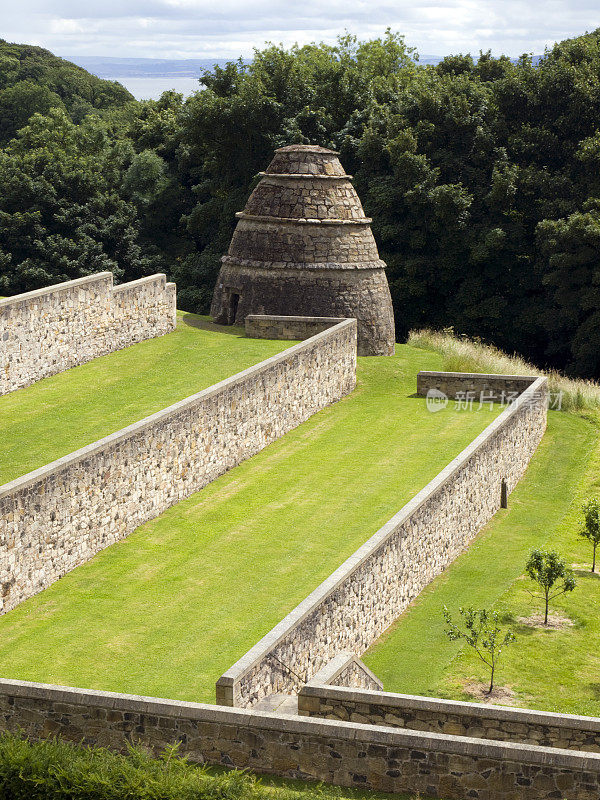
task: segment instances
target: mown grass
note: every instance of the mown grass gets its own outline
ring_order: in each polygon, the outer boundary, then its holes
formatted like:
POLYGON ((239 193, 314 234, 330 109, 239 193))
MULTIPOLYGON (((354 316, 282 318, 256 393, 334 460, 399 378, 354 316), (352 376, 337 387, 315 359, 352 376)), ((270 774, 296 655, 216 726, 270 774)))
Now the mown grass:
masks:
MULTIPOLYGON (((600 448, 596 440, 585 473, 572 493, 574 500, 554 528, 548 527, 540 539, 545 547, 558 550, 574 568, 578 585, 573 592, 557 598, 551 603, 551 612, 573 622, 562 629, 534 627, 521 621, 536 612, 543 612, 543 601, 532 597, 530 593, 537 588, 523 574, 499 597, 496 604, 506 623, 514 630, 517 640, 505 653, 500 666, 499 682, 514 691, 517 705, 567 713, 600 716, 600 575, 591 573, 591 547, 576 535, 581 523, 580 503, 589 495, 600 496, 600 448)), ((482 673, 470 654, 460 652, 441 676, 440 689, 455 696, 465 696, 464 684, 473 676, 480 678, 482 673)), ((563 461, 564 455, 557 453, 556 458, 563 461)), ((564 440, 566 446, 572 443, 564 440)))
POLYGON ((358 387, 351 395, 318 414, 268 448, 72 572, 42 593, 0 618, 0 674, 7 677, 181 699, 213 702, 215 680, 433 477, 493 419, 493 412, 428 414, 423 399, 414 397, 417 370, 440 368, 440 356, 399 345, 396 357, 359 359, 358 387))
POLYGON ((283 350, 293 342, 245 339, 243 329, 214 325, 206 318, 179 312, 177 329, 172 333, 137 344, 40 381, 30 386, 0 397, 0 485, 116 431, 283 350))
MULTIPOLYGON (((600 716, 600 579, 590 575, 586 567, 578 567, 579 585, 575 592, 555 600, 555 611, 572 619, 575 624, 562 630, 539 630, 517 622, 540 608, 526 590, 533 588, 523 575, 525 560, 532 547, 555 548, 565 555, 568 562, 578 565, 591 564, 590 548, 576 535, 580 524, 580 505, 587 496, 600 494, 600 430, 592 403, 586 400, 585 414, 550 412, 547 432, 522 481, 511 495, 508 510, 501 510, 462 556, 421 594, 417 600, 365 657, 366 662, 382 679, 388 691, 474 700, 465 687, 470 683, 484 680, 487 673, 475 654, 446 638, 441 611, 444 605, 456 612, 460 606, 496 607, 516 632, 517 641, 504 651, 496 682, 513 690, 515 705, 600 716)), ((435 350, 442 356, 445 370, 500 372, 509 368, 505 361, 495 359, 495 351, 477 345, 470 355, 486 357, 457 365, 453 359, 464 343, 452 344, 444 357, 444 343, 450 338, 445 335, 436 340, 435 350)), ((420 336, 411 340, 421 346, 426 341, 420 336)), ((590 383, 590 394, 598 389, 590 383)))

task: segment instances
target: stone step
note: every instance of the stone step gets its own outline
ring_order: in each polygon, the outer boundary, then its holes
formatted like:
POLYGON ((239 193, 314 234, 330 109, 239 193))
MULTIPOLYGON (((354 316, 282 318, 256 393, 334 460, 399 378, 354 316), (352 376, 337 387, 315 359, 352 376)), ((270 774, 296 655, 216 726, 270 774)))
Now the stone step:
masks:
POLYGON ((296 695, 289 695, 280 693, 276 693, 265 697, 258 702, 253 708, 258 711, 262 711, 275 712, 279 714, 294 715, 298 715, 298 699, 296 695))

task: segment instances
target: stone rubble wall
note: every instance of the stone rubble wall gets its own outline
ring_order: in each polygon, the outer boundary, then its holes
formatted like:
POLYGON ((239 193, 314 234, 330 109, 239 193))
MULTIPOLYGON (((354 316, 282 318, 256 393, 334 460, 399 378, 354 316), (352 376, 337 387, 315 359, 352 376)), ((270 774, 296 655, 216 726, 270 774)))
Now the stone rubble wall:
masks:
POLYGON ((313 592, 216 681, 217 703, 249 708, 268 694, 295 692, 336 655, 346 650, 359 656, 371 646, 430 581, 444 570, 469 544, 500 507, 504 494, 513 490, 525 470, 545 431, 547 411, 547 380, 539 377, 462 452, 421 491, 313 592))
POLYGON ((515 399, 536 380, 531 376, 493 374, 421 371, 417 377, 417 395, 426 396, 428 391, 434 389, 443 393, 449 398, 457 399, 457 395, 465 401, 467 393, 477 404, 481 400, 508 403, 515 399))
MULTIPOLYGON (((394 351, 393 326, 389 289, 385 275, 381 267, 341 271, 336 264, 321 264, 316 268, 301 270, 276 267, 266 269, 248 261, 242 262, 226 257, 223 261, 215 297, 228 296, 233 292, 239 294, 236 320, 239 325, 248 315, 309 316, 356 318, 358 322, 359 338, 358 355, 392 355, 394 351)), ((217 318, 216 305, 210 314, 217 318)))
POLYGON ((359 199, 353 186, 343 174, 338 181, 332 179, 321 181, 315 186, 314 178, 309 180, 303 180, 275 175, 265 175, 250 197, 245 207, 245 213, 261 216, 267 216, 291 219, 307 219, 364 220, 365 216, 359 199))
POLYGON ((344 320, 342 318, 293 316, 257 315, 248 315, 245 319, 245 334, 250 338, 281 340, 304 340, 333 326, 344 320))
POLYGON ((176 327, 176 303, 175 284, 167 283, 165 274, 158 274, 114 287, 112 273, 105 272, 0 300, 0 396, 44 378, 140 341, 168 333, 176 327))
POLYGON ((383 267, 369 223, 344 220, 328 223, 321 221, 312 222, 288 219, 271 222, 269 218, 254 217, 246 214, 240 218, 232 238, 228 256, 233 259, 253 259, 265 262, 267 254, 269 263, 280 264, 282 268, 310 269, 312 264, 338 263, 340 269, 352 270, 364 268, 383 267))
POLYGON ((347 320, 265 361, 107 437, 0 487, 0 611, 6 612, 89 559, 100 550, 121 539, 142 524, 199 489, 308 419, 311 415, 348 394, 356 384, 356 320, 347 320))
POLYGON ((318 675, 298 693, 298 714, 309 716, 477 738, 600 753, 600 718, 580 716, 390 693, 361 689, 350 683, 318 683, 318 675))
POLYGON ((179 743, 180 752, 193 762, 213 764, 376 791, 416 794, 454 800, 581 800, 597 800, 600 795, 600 755, 549 748, 324 719, 302 718, 262 712, 0 679, 0 727, 35 740, 56 736, 76 744, 98 745, 122 752, 134 741, 157 755, 167 746, 179 743))

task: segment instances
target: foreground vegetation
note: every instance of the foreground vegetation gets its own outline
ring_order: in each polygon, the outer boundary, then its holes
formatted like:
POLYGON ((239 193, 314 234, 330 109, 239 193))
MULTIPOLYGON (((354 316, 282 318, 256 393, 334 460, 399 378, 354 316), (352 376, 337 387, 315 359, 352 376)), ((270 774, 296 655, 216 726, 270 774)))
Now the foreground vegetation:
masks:
MULTIPOLYGON (((350 396, 319 413, 280 440, 67 575, 45 591, 0 618, 0 674, 7 677, 212 703, 216 679, 429 481, 493 419, 494 412, 429 414, 423 399, 414 397, 417 370, 440 368, 439 355, 400 345, 396 357, 359 358, 358 387, 350 396)), ((39 448, 36 433, 26 431, 26 419, 36 420, 30 405, 22 416, 17 405, 12 409, 21 422, 21 449, 39 448)), ((144 385, 147 403, 156 399, 157 388, 169 383, 169 368, 144 385)), ((95 394, 114 399, 109 390, 115 371, 96 374, 95 394)), ((56 406, 54 431, 46 420, 47 437, 63 447, 62 419, 56 406)), ((79 415, 71 408, 70 427, 85 430, 88 394, 79 415)), ((168 351, 176 380, 183 381, 184 364, 177 366, 178 350, 168 351)), ((66 391, 72 391, 70 372, 51 379, 57 397, 61 377, 66 391)), ((127 381, 133 402, 139 403, 131 370, 127 381)), ((244 350, 249 341, 223 335, 238 347, 244 350)), ((183 362, 192 340, 180 339, 183 362)), ((129 348, 130 358, 147 351, 140 345, 129 348)))
POLYGON ((227 249, 236 217, 254 185, 256 173, 268 164, 274 147, 293 142, 308 142, 337 148, 358 189, 388 269, 399 339, 414 327, 454 325, 460 332, 481 336, 510 351, 581 376, 600 377, 600 317, 597 280, 600 251, 600 31, 556 44, 534 65, 527 55, 512 63, 507 57, 449 55, 437 65, 419 66, 410 47, 395 33, 365 43, 343 35, 336 45, 314 44, 286 49, 272 45, 256 52, 251 63, 233 62, 203 75, 204 88, 185 101, 172 91, 159 100, 139 103, 75 67, 26 47, 0 43, 0 116, 10 127, 0 152, 0 291, 15 293, 107 268, 125 280, 162 269, 177 281, 182 309, 206 313, 222 255, 227 249), (31 84, 31 60, 35 67, 35 86, 31 84))
MULTIPOLYGON (((467 551, 436 579, 365 657, 366 662, 379 675, 388 691, 472 700, 481 698, 480 685, 490 681, 485 667, 470 649, 446 638, 442 614, 444 605, 454 612, 459 606, 496 609, 503 623, 513 630, 518 640, 503 653, 496 682, 507 689, 496 701, 547 710, 600 716, 600 687, 598 680, 600 641, 600 579, 590 571, 592 553, 588 542, 577 535, 582 523, 582 503, 589 497, 600 497, 600 428, 596 406, 600 390, 596 385, 567 381, 554 374, 553 383, 571 397, 570 407, 581 409, 581 413, 550 411, 546 434, 525 475, 510 497, 508 510, 500 510, 467 551), (558 626, 547 629, 535 617, 541 605, 530 596, 531 582, 524 574, 525 561, 533 548, 558 550, 575 569, 578 589, 553 601, 554 619, 560 618, 558 626)), ((531 373, 531 366, 478 343, 454 339, 448 334, 421 333, 410 336, 414 346, 429 346, 442 356, 444 370, 531 373)))
MULTIPOLYGON (((86 748, 54 740, 33 744, 6 733, 0 736, 0 797, 12 800, 144 800, 359 800, 363 798, 382 800, 389 795, 267 778, 260 779, 248 773, 235 770, 223 771, 195 765, 178 756, 176 749, 166 750, 159 759, 151 758, 144 749, 133 747, 123 756, 98 747, 86 748)), ((394 795, 401 800, 405 796, 394 795)))

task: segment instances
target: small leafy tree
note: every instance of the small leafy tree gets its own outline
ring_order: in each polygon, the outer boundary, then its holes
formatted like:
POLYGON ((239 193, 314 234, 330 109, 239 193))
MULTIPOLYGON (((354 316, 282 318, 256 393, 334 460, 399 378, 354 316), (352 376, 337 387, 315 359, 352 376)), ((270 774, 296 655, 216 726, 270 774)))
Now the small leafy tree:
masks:
POLYGON ((531 553, 525 567, 526 574, 541 587, 542 592, 545 602, 545 610, 544 625, 548 625, 548 618, 549 602, 560 595, 574 590, 576 582, 572 572, 566 565, 561 556, 556 551, 547 551, 534 549, 531 553))
POLYGON ((500 624, 500 619, 497 611, 481 610, 458 608, 462 619, 459 625, 454 622, 448 608, 444 605, 443 614, 447 627, 445 632, 451 641, 463 640, 474 649, 478 656, 490 669, 490 682, 488 694, 492 692, 494 684, 494 679, 497 663, 504 647, 515 641, 515 637, 511 630, 503 630, 500 624))
POLYGON ((591 571, 595 573, 596 553, 597 546, 600 542, 600 501, 596 498, 592 498, 583 504, 582 509, 584 517, 584 526, 579 532, 580 537, 587 539, 592 544, 593 550, 593 558, 591 571))

